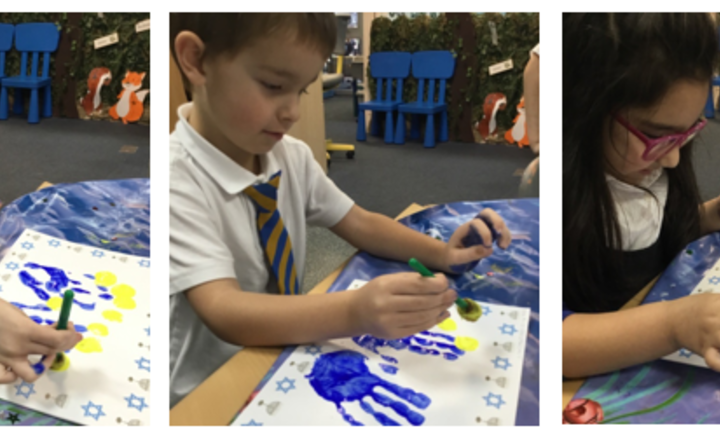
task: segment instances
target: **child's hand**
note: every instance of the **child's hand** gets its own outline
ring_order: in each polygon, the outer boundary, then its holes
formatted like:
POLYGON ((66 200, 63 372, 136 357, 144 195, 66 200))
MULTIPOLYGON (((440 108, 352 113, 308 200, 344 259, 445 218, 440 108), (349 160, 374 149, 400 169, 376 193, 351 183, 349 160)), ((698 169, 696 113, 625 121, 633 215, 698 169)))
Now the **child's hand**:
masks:
POLYGON ((69 330, 59 331, 50 326, 39 325, 14 306, 0 299, 0 383, 12 383, 19 377, 28 383, 33 382, 39 377, 28 359, 28 355, 43 355, 47 357, 42 363, 43 367, 41 372, 47 370, 52 364, 55 354, 72 348, 82 339, 81 335, 74 330, 74 326, 69 322, 69 330))
POLYGON ((710 368, 720 373, 720 295, 708 293, 704 294, 692 295, 675 301, 672 310, 676 311, 672 316, 671 321, 676 342, 679 347, 686 348, 703 357, 710 368))
POLYGON ((484 209, 475 219, 460 226, 453 234, 448 242, 445 257, 445 266, 455 273, 462 273, 472 269, 481 259, 490 256, 493 251, 493 243, 496 239, 499 248, 505 249, 509 246, 512 240, 511 234, 502 218, 492 209, 484 209))
POLYGON ((415 334, 433 327, 450 316, 447 309, 452 306, 457 296, 456 292, 448 288, 448 280, 444 275, 438 274, 434 277, 423 277, 416 273, 398 273, 375 278, 359 289, 351 292, 350 317, 353 329, 361 334, 370 334, 381 339, 400 339, 415 334))

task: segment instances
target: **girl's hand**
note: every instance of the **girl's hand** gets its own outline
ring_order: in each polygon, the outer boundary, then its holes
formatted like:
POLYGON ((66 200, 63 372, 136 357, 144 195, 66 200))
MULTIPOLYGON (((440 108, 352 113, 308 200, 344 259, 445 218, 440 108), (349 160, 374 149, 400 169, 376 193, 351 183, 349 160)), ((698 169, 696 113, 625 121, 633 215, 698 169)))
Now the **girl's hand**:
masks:
POLYGON ((39 325, 27 316, 20 310, 0 298, 0 383, 12 383, 19 377, 29 383, 34 382, 39 375, 27 359, 29 355, 42 355, 46 357, 38 369, 40 374, 49 368, 52 363, 56 353, 71 349, 82 339, 82 335, 75 331, 73 324, 69 323, 68 330, 58 331, 52 326, 39 325))
POLYGON ((448 281, 444 275, 438 274, 434 277, 423 277, 417 273, 396 273, 375 278, 359 289, 348 293, 352 295, 349 306, 351 326, 356 334, 368 334, 383 339, 400 339, 415 334, 433 327, 450 316, 447 309, 452 306, 457 296, 456 292, 448 288, 448 281))
POLYGON ((453 234, 447 244, 444 260, 451 272, 462 273, 472 269, 481 259, 490 256, 493 252, 493 242, 495 238, 500 249, 507 249, 512 240, 511 234, 502 218, 493 210, 488 208, 481 211, 476 218, 460 226, 453 234), (496 233, 494 238, 492 229, 496 233))
POLYGON ((703 357, 710 368, 720 373, 720 295, 709 293, 703 294, 693 295, 674 301, 675 305, 672 309, 675 313, 670 316, 676 342, 678 348, 686 348, 703 357))

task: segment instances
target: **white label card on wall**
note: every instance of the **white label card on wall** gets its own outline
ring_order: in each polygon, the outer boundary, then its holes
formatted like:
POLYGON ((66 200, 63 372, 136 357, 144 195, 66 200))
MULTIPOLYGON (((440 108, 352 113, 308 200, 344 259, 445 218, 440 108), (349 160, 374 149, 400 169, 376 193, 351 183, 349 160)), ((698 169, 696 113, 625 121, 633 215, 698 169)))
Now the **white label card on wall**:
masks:
POLYGON ((111 45, 115 44, 119 42, 119 38, 117 33, 113 33, 113 34, 102 37, 94 40, 94 49, 99 49, 111 45))
POLYGON ((512 59, 510 59, 505 61, 489 66, 489 75, 492 76, 496 74, 500 73, 513 69, 513 63, 512 59))
POLYGON ((136 33, 140 33, 141 32, 150 30, 150 19, 148 19, 137 23, 135 26, 136 33))
POLYGON ((491 36, 492 44, 496 46, 498 45, 498 38, 496 25, 493 21, 489 22, 489 26, 491 31, 491 36))

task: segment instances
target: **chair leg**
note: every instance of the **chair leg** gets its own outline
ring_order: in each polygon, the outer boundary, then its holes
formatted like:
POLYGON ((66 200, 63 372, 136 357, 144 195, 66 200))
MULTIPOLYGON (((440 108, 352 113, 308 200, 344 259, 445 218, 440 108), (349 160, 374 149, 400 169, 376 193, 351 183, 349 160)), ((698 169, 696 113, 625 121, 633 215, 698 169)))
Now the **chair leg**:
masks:
POLYGON ((406 125, 405 120, 404 113, 398 110, 398 117, 397 124, 395 132, 395 136, 394 143, 401 145, 405 143, 405 137, 406 125))
POLYGON ((8 116, 9 108, 9 98, 8 94, 7 87, 3 86, 0 89, 0 120, 7 120, 9 115, 8 116))
POLYGON ((14 98, 15 96, 13 107, 13 113, 17 115, 22 115, 24 112, 24 105, 23 90, 19 88, 14 88, 14 98))
POLYGON ((715 110, 714 107, 712 87, 711 86, 708 98, 706 102, 704 113, 704 116, 709 119, 714 118, 715 114, 715 110))
POLYGON ((38 124, 40 119, 39 104, 39 91, 36 87, 31 90, 31 97, 28 115, 28 122, 32 124, 38 124))
POLYGON ((447 111, 442 111, 441 116, 440 139, 439 137, 440 142, 447 142, 449 138, 448 129, 447 111))
POLYGON ((380 125, 379 121, 378 112, 374 111, 372 111, 371 116, 372 116, 371 127, 371 135, 376 137, 380 135, 380 125))
POLYGON ((361 109, 358 114, 357 130, 356 137, 356 141, 366 141, 366 130, 365 111, 361 109))
POLYGON ((427 148, 431 148, 435 146, 435 140, 434 119, 434 115, 430 113, 427 117, 426 126, 425 139, 424 146, 427 148))
POLYGON ((411 131, 410 138, 413 139, 420 139, 420 129, 419 127, 420 123, 419 115, 415 114, 412 114, 411 121, 411 131))
POLYGON ((385 130, 384 141, 388 144, 392 144, 394 140, 393 138, 394 136, 393 111, 387 111, 386 114, 385 130))
POLYGON ((43 117, 48 118, 52 116, 52 103, 51 86, 49 85, 44 88, 44 104, 43 117))

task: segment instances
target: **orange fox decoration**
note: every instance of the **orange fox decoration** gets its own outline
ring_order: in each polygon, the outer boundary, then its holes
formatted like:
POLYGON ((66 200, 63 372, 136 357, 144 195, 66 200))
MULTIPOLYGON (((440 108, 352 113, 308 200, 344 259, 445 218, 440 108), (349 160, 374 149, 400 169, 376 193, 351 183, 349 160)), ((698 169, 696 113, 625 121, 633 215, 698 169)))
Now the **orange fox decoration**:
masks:
POLYGON ((507 102, 505 95, 501 93, 490 93, 485 99, 483 107, 483 119, 476 124, 476 128, 483 139, 493 136, 497 133, 497 127, 496 116, 498 111, 505 109, 507 102))
POLYGON ((521 148, 529 145, 529 141, 528 137, 524 101, 524 97, 523 97, 517 107, 518 113, 513 122, 515 124, 511 130, 506 131, 505 138, 510 144, 516 144, 521 148))
POLYGON ((114 106, 110 108, 109 113, 113 119, 121 119, 124 124, 138 121, 141 117, 144 111, 143 102, 150 90, 137 91, 142 87, 142 82, 146 74, 127 71, 125 78, 122 82, 123 90, 118 96, 119 101, 114 106))
POLYGON ((109 86, 112 79, 112 73, 108 68, 102 67, 96 67, 90 73, 88 79, 88 90, 86 95, 82 98, 80 103, 87 115, 89 115, 98 110, 100 110, 102 104, 101 99, 101 88, 104 86, 109 86))

